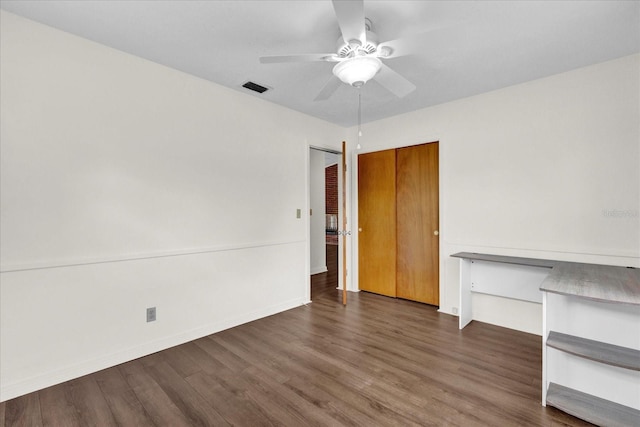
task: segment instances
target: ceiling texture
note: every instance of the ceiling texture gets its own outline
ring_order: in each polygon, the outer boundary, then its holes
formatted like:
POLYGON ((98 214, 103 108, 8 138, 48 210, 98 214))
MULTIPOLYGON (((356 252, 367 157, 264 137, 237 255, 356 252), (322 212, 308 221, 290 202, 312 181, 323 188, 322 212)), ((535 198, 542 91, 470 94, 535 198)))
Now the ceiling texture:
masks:
POLYGON ((403 98, 398 98, 372 79, 359 90, 343 83, 328 100, 313 101, 332 75, 333 62, 315 62, 266 64, 258 62, 261 56, 311 53, 334 53, 341 34, 331 0, 297 1, 154 1, 78 0, 18 1, 0 0, 0 8, 18 15, 143 58, 342 126, 357 124, 358 90, 362 99, 362 122, 367 122, 462 98, 640 52, 640 1, 364 1, 364 12, 381 42, 408 37, 414 40, 415 52, 410 55, 386 59, 384 63, 418 87, 403 98), (266 93, 258 94, 241 87, 248 80, 270 88, 266 93))

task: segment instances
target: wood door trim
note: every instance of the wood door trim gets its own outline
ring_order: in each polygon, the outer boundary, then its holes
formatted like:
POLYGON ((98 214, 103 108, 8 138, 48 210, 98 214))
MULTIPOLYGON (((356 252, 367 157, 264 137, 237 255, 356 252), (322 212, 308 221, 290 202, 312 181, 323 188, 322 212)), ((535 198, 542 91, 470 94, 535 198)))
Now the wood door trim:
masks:
POLYGON ((342 162, 341 160, 342 167, 342 211, 343 249, 342 253, 343 259, 343 267, 342 280, 343 284, 342 295, 342 301, 343 305, 347 305, 347 293, 346 289, 347 277, 347 244, 346 240, 347 221, 346 198, 346 173, 347 169, 346 162, 346 141, 342 141, 342 162))

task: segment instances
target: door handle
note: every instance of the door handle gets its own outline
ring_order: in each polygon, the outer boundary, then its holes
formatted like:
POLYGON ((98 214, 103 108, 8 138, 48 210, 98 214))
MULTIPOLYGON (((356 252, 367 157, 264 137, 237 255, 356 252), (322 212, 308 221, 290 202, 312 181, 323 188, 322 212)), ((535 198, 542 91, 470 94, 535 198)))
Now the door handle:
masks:
POLYGON ((436 236, 440 235, 439 234, 439 231, 437 230, 436 230, 432 233, 436 236))

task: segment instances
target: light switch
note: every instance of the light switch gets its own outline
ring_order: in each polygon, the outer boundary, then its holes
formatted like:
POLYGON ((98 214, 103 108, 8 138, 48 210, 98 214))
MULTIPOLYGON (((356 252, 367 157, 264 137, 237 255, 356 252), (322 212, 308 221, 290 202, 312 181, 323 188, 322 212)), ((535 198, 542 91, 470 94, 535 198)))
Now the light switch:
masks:
POLYGON ((301 209, 297 209, 296 212, 296 218, 299 219, 301 218, 301 209))

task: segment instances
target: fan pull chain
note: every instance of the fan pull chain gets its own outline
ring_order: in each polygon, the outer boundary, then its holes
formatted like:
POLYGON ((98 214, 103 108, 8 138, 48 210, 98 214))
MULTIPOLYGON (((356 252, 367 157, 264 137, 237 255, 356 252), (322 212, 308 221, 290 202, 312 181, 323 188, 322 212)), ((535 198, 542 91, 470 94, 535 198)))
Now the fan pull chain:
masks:
POLYGON ((361 148, 360 141, 360 137, 362 136, 361 125, 361 92, 359 87, 358 90, 358 140, 356 148, 359 149, 361 148))

